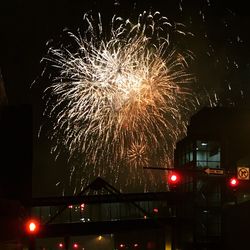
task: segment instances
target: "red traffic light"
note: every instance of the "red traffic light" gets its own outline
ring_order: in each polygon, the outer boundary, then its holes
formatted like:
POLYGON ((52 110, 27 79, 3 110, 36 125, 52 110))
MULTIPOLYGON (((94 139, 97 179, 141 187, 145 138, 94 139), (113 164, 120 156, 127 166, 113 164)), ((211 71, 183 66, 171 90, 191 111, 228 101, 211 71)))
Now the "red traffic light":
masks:
POLYGON ((236 177, 232 177, 229 181, 229 185, 232 187, 237 187, 239 185, 239 181, 236 177))
POLYGON ((64 247, 63 243, 59 243, 58 246, 59 248, 63 248, 64 247))
POLYGON ((177 185, 180 181, 181 178, 179 174, 175 172, 173 172, 169 174, 168 177, 168 184, 171 185, 177 185))
POLYGON ((74 243, 73 246, 74 249, 78 249, 79 245, 76 243, 74 243))
POLYGON ((38 220, 34 219, 30 219, 26 221, 25 225, 25 229, 26 233, 30 234, 31 235, 37 234, 39 232, 40 228, 40 224, 38 220))

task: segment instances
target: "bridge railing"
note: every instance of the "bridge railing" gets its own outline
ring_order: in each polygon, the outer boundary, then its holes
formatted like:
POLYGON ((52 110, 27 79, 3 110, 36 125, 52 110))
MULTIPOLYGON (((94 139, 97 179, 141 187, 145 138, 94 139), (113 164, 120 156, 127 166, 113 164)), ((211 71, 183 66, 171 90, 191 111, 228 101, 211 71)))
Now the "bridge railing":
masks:
POLYGON ((82 203, 72 205, 70 204, 65 207, 65 205, 57 206, 36 206, 32 208, 32 214, 40 219, 43 224, 45 224, 50 221, 52 216, 60 211, 62 211, 57 217, 53 219, 50 223, 73 223, 80 222, 84 223, 106 221, 124 220, 133 219, 145 219, 155 217, 171 217, 175 216, 176 210, 174 205, 170 205, 167 201, 141 201, 132 203, 126 202, 99 203, 92 204, 88 204, 82 203))

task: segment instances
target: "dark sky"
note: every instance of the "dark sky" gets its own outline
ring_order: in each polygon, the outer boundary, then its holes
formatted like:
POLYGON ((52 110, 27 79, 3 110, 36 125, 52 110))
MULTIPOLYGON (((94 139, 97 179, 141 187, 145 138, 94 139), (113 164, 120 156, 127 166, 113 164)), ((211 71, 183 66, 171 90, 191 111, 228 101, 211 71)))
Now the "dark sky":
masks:
MULTIPOLYGON (((250 21, 248 2, 244 0, 233 1, 219 0, 148 0, 141 1, 123 0, 42 0, 33 1, 27 0, 6 0, 1 4, 0 13, 0 64, 10 104, 32 103, 35 113, 35 132, 41 121, 41 113, 43 82, 39 77, 43 68, 40 61, 47 51, 46 42, 51 39, 60 40, 60 35, 65 27, 73 31, 80 27, 83 14, 89 10, 98 11, 102 14, 104 20, 110 20, 114 13, 126 17, 135 16, 145 10, 159 11, 173 21, 184 23, 195 35, 195 39, 190 41, 186 44, 196 54, 196 62, 194 69, 198 76, 199 81, 203 83, 206 88, 215 92, 221 99, 220 104, 234 103, 238 105, 249 105, 250 53, 250 35, 249 31, 250 21), (37 78, 39 83, 30 89, 31 83, 37 78)), ((59 179, 57 170, 50 170, 51 174, 47 176, 43 166, 53 165, 52 157, 48 156, 48 146, 44 140, 39 149, 39 163, 35 171, 37 178, 48 179, 48 186, 43 191, 48 195, 59 179)))
MULTIPOLYGON (((162 14, 172 18, 173 21, 182 22, 195 32, 197 38, 203 36, 206 31, 208 36, 203 43, 199 41, 195 44, 198 54, 207 50, 206 45, 210 44, 214 47, 215 51, 221 59, 226 61, 228 56, 230 61, 229 70, 233 68, 233 61, 239 62, 240 72, 246 75, 249 65, 249 19, 247 1, 241 0, 235 1, 217 0, 170 0, 166 1, 160 0, 142 1, 120 0, 122 1, 110 0, 83 1, 77 0, 31 1, 11 0, 2 2, 0 12, 0 63, 5 81, 9 99, 11 103, 20 103, 32 102, 32 97, 34 94, 29 88, 31 83, 40 75, 42 68, 40 61, 47 49, 45 45, 48 40, 54 39, 58 39, 64 28, 67 27, 74 31, 81 25, 81 21, 84 13, 89 10, 100 11, 103 16, 107 20, 115 13, 126 17, 130 17, 144 10, 160 10, 162 14)), ((221 74, 219 81, 222 82, 225 77, 225 71, 221 65, 221 69, 215 74, 221 74)), ((236 74, 228 73, 232 81, 239 76, 236 74)), ((209 75, 205 66, 202 70, 209 75)), ((210 59, 214 63, 215 59, 210 59)))

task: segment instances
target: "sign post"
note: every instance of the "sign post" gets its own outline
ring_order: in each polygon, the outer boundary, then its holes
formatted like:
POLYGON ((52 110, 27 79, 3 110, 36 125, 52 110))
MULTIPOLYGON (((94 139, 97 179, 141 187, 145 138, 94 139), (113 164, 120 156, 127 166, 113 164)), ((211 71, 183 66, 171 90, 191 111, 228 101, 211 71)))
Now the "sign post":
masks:
POLYGON ((237 178, 240 180, 249 180, 249 167, 239 166, 241 167, 237 167, 237 178))

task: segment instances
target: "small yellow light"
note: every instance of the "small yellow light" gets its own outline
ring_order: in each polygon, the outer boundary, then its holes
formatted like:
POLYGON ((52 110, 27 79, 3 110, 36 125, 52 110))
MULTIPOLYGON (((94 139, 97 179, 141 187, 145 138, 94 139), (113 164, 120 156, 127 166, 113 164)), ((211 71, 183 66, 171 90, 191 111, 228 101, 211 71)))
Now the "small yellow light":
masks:
POLYGON ((98 239, 99 241, 102 240, 102 236, 99 236, 98 239))

